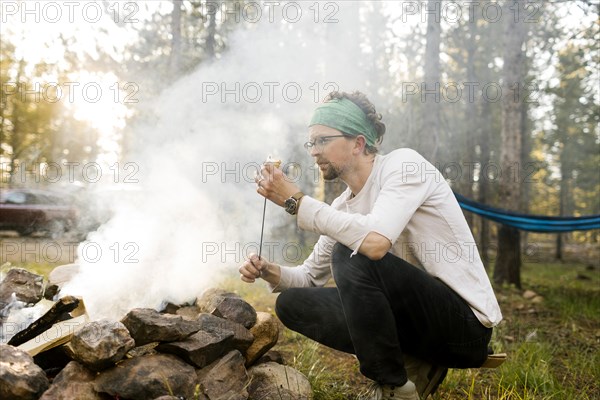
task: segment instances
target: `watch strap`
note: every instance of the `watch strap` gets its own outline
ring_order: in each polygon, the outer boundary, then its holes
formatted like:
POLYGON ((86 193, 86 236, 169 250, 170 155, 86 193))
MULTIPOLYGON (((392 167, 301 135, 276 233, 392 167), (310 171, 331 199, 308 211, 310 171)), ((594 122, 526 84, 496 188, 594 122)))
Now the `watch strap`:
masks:
POLYGON ((286 210, 289 214, 293 215, 297 215, 297 213, 299 206, 301 198, 305 195, 302 192, 298 192, 296 193, 286 200, 286 210), (292 203, 288 206, 287 202, 292 203))
POLYGON ((297 201, 298 201, 305 195, 302 191, 298 192, 291 196, 293 198, 297 201))

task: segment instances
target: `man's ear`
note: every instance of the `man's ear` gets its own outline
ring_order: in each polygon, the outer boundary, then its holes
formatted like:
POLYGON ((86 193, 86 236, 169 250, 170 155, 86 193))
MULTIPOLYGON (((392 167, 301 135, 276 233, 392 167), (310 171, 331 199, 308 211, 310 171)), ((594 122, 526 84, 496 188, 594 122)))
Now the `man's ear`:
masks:
POLYGON ((358 135, 355 139, 355 144, 353 149, 353 153, 358 154, 359 154, 363 153, 366 146, 366 138, 362 135, 358 135))

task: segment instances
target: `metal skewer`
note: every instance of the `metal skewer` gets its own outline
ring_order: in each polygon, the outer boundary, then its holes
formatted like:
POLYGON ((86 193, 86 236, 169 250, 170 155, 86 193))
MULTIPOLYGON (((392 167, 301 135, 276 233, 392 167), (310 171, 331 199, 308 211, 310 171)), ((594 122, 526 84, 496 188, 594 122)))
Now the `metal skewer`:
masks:
MULTIPOLYGON (((265 196, 264 201, 262 218, 261 231, 259 247, 259 252, 258 256, 259 260, 261 259, 262 251, 262 246, 264 234, 264 230, 265 220, 267 201, 267 199, 265 196)), ((272 164, 277 168, 279 168, 281 164, 281 160, 272 159, 270 155, 265 162, 265 164, 269 164, 268 163, 272 164)))
POLYGON ((263 238, 264 230, 265 218, 266 212, 267 200, 268 199, 264 198, 264 202, 262 218, 261 233, 260 237, 259 252, 258 256, 259 260, 261 259, 262 249, 263 238))

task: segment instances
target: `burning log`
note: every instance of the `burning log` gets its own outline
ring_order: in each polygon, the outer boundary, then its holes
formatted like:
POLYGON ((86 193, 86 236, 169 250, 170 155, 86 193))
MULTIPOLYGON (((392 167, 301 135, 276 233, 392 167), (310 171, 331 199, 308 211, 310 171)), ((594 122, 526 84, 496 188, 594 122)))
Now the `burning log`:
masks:
POLYGON ((80 300, 72 296, 66 296, 57 302, 41 317, 35 321, 25 329, 19 332, 11 338, 8 342, 9 345, 18 346, 32 339, 46 331, 53 325, 58 322, 74 318, 70 313, 80 306, 80 300))
POLYGON ((33 356, 39 353, 64 344, 70 341, 76 331, 82 328, 89 319, 82 300, 67 296, 59 301, 45 314, 23 331, 16 335, 23 338, 30 338, 26 342, 22 343, 18 347, 33 356), (69 308, 71 312, 66 312, 69 308))

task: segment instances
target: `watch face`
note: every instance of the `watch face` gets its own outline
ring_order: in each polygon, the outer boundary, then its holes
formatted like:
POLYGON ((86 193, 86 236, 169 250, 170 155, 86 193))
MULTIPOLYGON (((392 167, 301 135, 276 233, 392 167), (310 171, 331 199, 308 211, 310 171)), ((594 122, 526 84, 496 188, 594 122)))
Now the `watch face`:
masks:
POLYGON ((296 209, 297 204, 297 200, 296 200, 292 198, 287 198, 284 204, 285 208, 285 210, 289 213, 294 214, 296 209))

